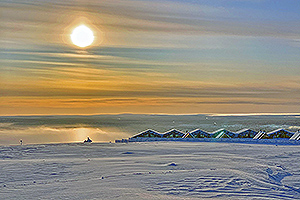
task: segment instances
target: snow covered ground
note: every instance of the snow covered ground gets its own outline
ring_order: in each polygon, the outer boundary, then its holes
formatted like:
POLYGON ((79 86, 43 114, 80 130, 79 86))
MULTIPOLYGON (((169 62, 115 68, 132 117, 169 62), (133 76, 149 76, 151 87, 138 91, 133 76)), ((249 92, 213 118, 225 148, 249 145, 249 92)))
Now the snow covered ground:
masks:
POLYGON ((0 199, 197 199, 201 198, 218 199, 300 199, 300 146, 253 144, 195 142, 145 142, 141 143, 103 143, 81 144, 54 144, 11 146, 0 146, 0 199))

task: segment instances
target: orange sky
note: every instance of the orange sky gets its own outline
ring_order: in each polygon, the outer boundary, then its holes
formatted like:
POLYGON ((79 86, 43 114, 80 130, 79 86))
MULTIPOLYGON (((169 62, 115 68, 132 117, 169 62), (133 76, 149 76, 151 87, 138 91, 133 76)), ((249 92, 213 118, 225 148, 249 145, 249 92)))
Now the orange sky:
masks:
POLYGON ((251 7, 246 2, 240 5, 230 1, 221 5, 218 0, 208 3, 200 1, 196 4, 186 1, 76 1, 68 0, 63 2, 49 1, 25 3, 14 1, 1 3, 0 58, 0 115, 61 114, 141 113, 168 113, 173 114, 196 113, 293 113, 300 112, 300 73, 299 22, 300 18, 289 1, 285 5, 290 8, 279 11, 279 8, 266 9, 263 2, 252 2, 251 7), (71 43, 70 36, 73 29, 80 24, 85 24, 93 30, 96 39, 90 47, 82 49, 71 43))

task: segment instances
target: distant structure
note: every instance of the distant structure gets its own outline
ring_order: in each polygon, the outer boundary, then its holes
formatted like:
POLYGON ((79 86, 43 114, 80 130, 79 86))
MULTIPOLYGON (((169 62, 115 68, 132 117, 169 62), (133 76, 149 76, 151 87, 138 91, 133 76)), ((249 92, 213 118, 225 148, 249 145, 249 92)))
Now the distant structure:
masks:
POLYGON ((200 129, 197 129, 192 131, 189 133, 195 137, 193 138, 211 138, 211 134, 207 132, 200 129))
POLYGON ((261 129, 254 137, 253 139, 268 139, 269 138, 265 131, 261 131, 261 129))
POLYGON ((132 138, 149 137, 147 138, 162 137, 162 134, 159 133, 153 130, 149 129, 147 130, 146 130, 133 136, 132 138))
POLYGON ((84 143, 91 143, 92 141, 88 136, 86 140, 84 140, 84 143))
POLYGON ((290 138, 295 134, 293 133, 283 129, 278 129, 276 130, 275 130, 271 132, 267 133, 269 139, 282 138, 290 138))
POLYGON ((300 130, 299 130, 289 139, 292 140, 300 140, 300 130))
POLYGON ((236 134, 227 130, 223 129, 220 129, 212 133, 212 138, 234 138, 236 134))
POLYGON ((171 138, 185 139, 210 138, 214 139, 231 138, 246 138, 259 140, 262 139, 277 139, 282 138, 280 139, 300 140, 300 130, 299 130, 295 133, 283 129, 279 129, 266 133, 267 132, 261 130, 259 131, 258 132, 250 129, 243 129, 239 131, 235 132, 230 131, 225 129, 220 129, 210 133, 206 131, 199 129, 194 130, 190 132, 188 131, 185 133, 181 131, 174 129, 172 129, 163 133, 160 133, 156 131, 149 129, 135 135, 129 139, 140 138, 166 138, 164 139, 171 138))
POLYGON ((190 134, 187 130, 186 134, 181 138, 194 138, 194 135, 190 134))
POLYGON ((175 129, 171 129, 173 130, 170 130, 166 132, 161 136, 164 138, 183 138, 186 134, 182 132, 175 129))
POLYGON ((254 131, 250 129, 243 129, 241 130, 236 132, 237 135, 235 136, 238 138, 254 138, 254 136, 259 132, 254 131))

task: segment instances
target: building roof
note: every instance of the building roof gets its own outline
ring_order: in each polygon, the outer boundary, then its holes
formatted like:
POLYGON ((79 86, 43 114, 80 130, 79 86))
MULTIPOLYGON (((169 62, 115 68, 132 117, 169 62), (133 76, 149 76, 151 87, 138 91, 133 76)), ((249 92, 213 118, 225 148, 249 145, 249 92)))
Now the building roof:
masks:
POLYGON ((264 139, 262 138, 267 137, 269 136, 265 133, 267 132, 261 131, 259 131, 254 137, 253 139, 264 139))
POLYGON ((196 129, 190 132, 192 134, 198 132, 200 132, 210 134, 209 132, 199 129, 196 129))
POLYGON ((240 134, 248 131, 254 132, 258 132, 247 128, 244 129, 242 129, 236 132, 236 134, 240 134))
POLYGON ((220 129, 211 133, 212 135, 212 137, 217 138, 222 138, 224 137, 229 138, 227 137, 231 138, 235 136, 236 134, 233 132, 229 131, 225 129, 220 129))
POLYGON ((282 131, 293 134, 293 133, 284 129, 278 128, 280 129, 277 129, 273 131, 266 133, 269 135, 275 134, 276 133, 282 131))
POLYGON ((183 137, 184 138, 195 138, 191 133, 187 132, 183 137))
POLYGON ((162 136, 162 134, 156 131, 151 129, 147 129, 147 130, 141 132, 131 137, 134 138, 144 134, 148 133, 148 132, 154 135, 161 136, 162 136))
POLYGON ((185 133, 182 132, 176 129, 173 129, 169 130, 163 133, 164 134, 170 133, 173 132, 185 134, 185 133))
POLYGON ((186 134, 185 133, 175 129, 170 129, 172 130, 166 131, 166 132, 162 134, 162 137, 173 134, 177 134, 181 137, 182 137, 186 134))
POLYGON ((292 140, 300 140, 300 131, 299 130, 289 139, 292 140))

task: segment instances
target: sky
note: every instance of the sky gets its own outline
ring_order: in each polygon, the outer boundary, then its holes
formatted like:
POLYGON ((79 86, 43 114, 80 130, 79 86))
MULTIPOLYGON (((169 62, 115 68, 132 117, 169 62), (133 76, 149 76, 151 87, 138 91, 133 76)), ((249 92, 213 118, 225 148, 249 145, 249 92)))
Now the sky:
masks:
POLYGON ((0 115, 97 114, 130 113, 156 113, 175 114, 208 113, 300 113, 300 2, 293 0, 175 0, 170 1, 152 0, 67 0, 63 1, 53 0, 1 0, 0 8, 0 115), (94 32, 95 40, 89 48, 79 48, 71 42, 70 35, 73 29, 83 24, 94 32))

